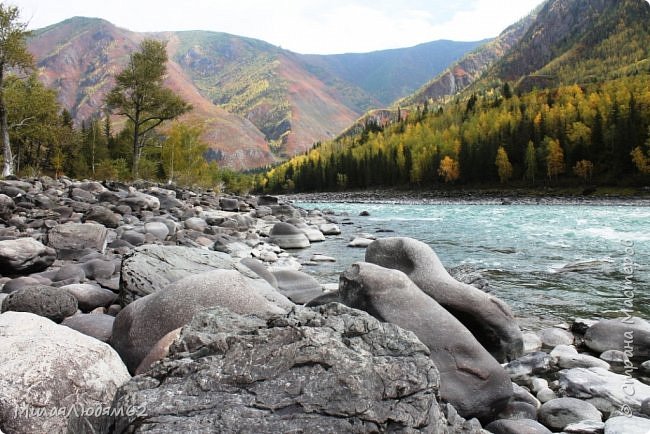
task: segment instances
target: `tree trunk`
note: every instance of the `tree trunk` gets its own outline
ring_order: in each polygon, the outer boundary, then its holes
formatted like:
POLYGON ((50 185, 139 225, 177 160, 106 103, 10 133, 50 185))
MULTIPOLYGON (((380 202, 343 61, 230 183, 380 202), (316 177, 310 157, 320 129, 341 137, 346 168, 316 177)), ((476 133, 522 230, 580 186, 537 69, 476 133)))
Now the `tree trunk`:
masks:
POLYGON ((139 148, 139 117, 136 113, 136 117, 134 122, 133 143, 133 153, 132 172, 132 176, 134 180, 138 178, 138 167, 140 155, 139 148))
POLYGON ((0 139, 4 150, 3 153, 3 159, 4 157, 2 176, 5 177, 14 175, 14 159, 10 144, 9 131, 7 119, 7 113, 4 101, 3 87, 4 67, 0 65, 0 139))

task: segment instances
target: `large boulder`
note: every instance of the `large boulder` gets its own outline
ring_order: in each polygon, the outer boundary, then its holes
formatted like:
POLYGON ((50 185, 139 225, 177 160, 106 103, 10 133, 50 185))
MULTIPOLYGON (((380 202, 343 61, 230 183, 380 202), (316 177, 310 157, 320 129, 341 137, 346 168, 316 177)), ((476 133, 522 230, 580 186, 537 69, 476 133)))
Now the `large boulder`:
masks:
POLYGON ((650 323, 643 319, 638 317, 631 317, 629 318, 623 318, 602 320, 588 328, 585 334, 584 339, 585 344, 593 351, 599 353, 609 350, 616 350, 623 351, 630 358, 650 359, 650 323))
POLYGON ((58 259, 71 260, 75 260, 94 252, 104 253, 107 243, 108 229, 102 225, 90 223, 66 223, 68 224, 58 225, 51 229, 48 234, 48 245, 56 250, 58 259))
POLYGON ((491 418, 503 408, 513 393, 510 378, 499 364, 461 323, 432 298, 419 289, 405 274, 398 270, 387 269, 370 263, 355 263, 341 275, 339 289, 341 299, 346 305, 366 311, 380 320, 395 324, 407 330, 413 331, 418 337, 431 351, 431 357, 441 373, 440 391, 442 399, 452 404, 463 417, 491 418))
POLYGON ((272 275, 276 278, 278 291, 294 303, 301 304, 305 304, 324 293, 319 282, 309 275, 300 271, 285 269, 273 271, 272 275))
POLYGON ((453 426, 449 423, 436 399, 439 373, 428 355, 428 349, 411 333, 391 324, 383 323, 362 312, 337 304, 331 304, 315 310, 298 306, 287 315, 274 316, 266 320, 251 316, 241 316, 224 309, 214 309, 198 313, 170 349, 170 357, 153 366, 151 370, 134 378, 117 393, 111 413, 116 415, 97 422, 94 428, 96 433, 115 432, 236 432, 264 434, 294 432, 349 433, 404 432, 449 432, 480 433, 480 425, 475 421, 465 421, 455 416, 453 426), (143 415, 129 414, 122 410, 144 404, 143 415))
POLYGON ((13 240, 4 240, 0 241, 0 270, 0 274, 5 276, 10 275, 21 275, 33 273, 45 270, 56 260, 56 252, 54 249, 47 247, 40 242, 32 238, 20 238, 13 240))
POLYGON ((65 433, 68 427, 68 414, 85 410, 110 406, 116 390, 130 378, 126 368, 115 351, 108 345, 64 326, 57 325, 48 319, 28 313, 7 312, 0 315, 0 421, 3 430, 8 433, 65 433))
POLYGON ((543 404, 539 410, 538 417, 540 422, 549 428, 555 431, 562 431, 567 425, 585 420, 591 420, 602 421, 602 415, 595 406, 589 403, 579 399, 567 397, 554 399, 543 404))
POLYGON ((310 242, 306 235, 298 228, 291 224, 283 222, 279 222, 274 225, 270 232, 270 241, 275 244, 284 249, 295 249, 310 247, 310 242))
POLYGON ((235 269, 235 264, 232 258, 227 254, 199 249, 180 246, 170 246, 148 245, 133 250, 123 258, 120 277, 120 304, 124 306, 137 299, 159 290, 171 283, 184 277, 217 269, 235 269))
POLYGON ((500 362, 514 359, 523 353, 523 340, 521 332, 510 308, 505 302, 470 285, 457 281, 448 273, 435 253, 427 244, 411 238, 385 238, 377 240, 368 246, 365 257, 367 262, 402 271, 420 288, 464 324, 484 347, 500 362))
POLYGON ((5 220, 10 219, 12 215, 15 208, 15 204, 12 198, 4 194, 0 194, 0 219, 5 220))
POLYGON ((131 372, 135 370, 154 345, 167 333, 188 323, 196 312, 207 307, 221 306, 241 314, 264 314, 285 312, 267 300, 248 284, 244 277, 239 272, 232 270, 214 270, 205 273, 188 276, 171 284, 165 288, 133 302, 120 311, 116 318, 113 329, 112 344, 122 357, 131 372))
POLYGON ((93 206, 90 210, 86 212, 83 218, 84 222, 89 221, 94 221, 98 223, 103 225, 108 228, 117 228, 120 223, 120 216, 109 209, 105 207, 101 206, 93 206))
MULTIPOLYGON (((650 386, 628 376, 614 373, 602 368, 576 368, 559 371, 559 385, 566 396, 593 401, 594 405, 602 412, 607 413, 623 409, 630 411, 641 411, 643 401, 650 398, 650 386)), ((634 366, 629 360, 626 366, 629 372, 633 372, 634 366)))
POLYGON ((23 288, 13 292, 3 301, 2 308, 2 312, 12 311, 17 312, 26 312, 45 317, 59 324, 63 319, 76 313, 77 309, 77 301, 68 291, 58 288, 42 285, 23 288))

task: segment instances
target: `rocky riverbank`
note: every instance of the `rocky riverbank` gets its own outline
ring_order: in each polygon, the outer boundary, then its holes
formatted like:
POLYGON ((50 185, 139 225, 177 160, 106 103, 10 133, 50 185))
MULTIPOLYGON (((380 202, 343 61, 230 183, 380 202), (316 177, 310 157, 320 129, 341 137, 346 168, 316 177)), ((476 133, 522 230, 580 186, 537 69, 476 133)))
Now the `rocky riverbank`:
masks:
MULTIPOLYGON (((366 259, 342 271, 339 288, 326 288, 304 272, 292 252, 341 233, 335 216, 299 209, 274 196, 239 197, 144 183, 126 184, 43 179, 0 181, 0 371, 0 431, 5 433, 221 432, 274 432, 589 433, 647 433, 650 429, 650 387, 644 377, 650 374, 650 324, 643 319, 587 321, 546 329, 537 334, 521 332, 509 307, 502 301, 450 276, 429 246, 409 238, 357 238, 352 246, 366 248, 366 259)), ((310 263, 334 259, 314 255, 310 263)))
POLYGON ((293 194, 284 196, 285 200, 307 203, 369 203, 402 204, 409 205, 413 204, 432 205, 453 203, 458 204, 497 205, 602 205, 625 206, 650 206, 650 190, 640 189, 625 195, 616 191, 606 194, 582 194, 578 192, 571 194, 559 191, 480 190, 423 190, 419 191, 385 189, 357 191, 308 193, 293 194))

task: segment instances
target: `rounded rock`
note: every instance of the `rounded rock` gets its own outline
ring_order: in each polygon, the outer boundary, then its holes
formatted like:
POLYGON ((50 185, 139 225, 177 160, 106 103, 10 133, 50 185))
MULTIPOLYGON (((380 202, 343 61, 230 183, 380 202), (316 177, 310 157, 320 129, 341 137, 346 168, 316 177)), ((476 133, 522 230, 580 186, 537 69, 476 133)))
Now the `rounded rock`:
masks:
POLYGON ((541 330, 539 334, 541 340, 544 347, 553 348, 559 345, 572 345, 574 341, 574 336, 568 331, 553 327, 541 330))
POLYGON ((535 420, 525 419, 520 420, 497 420, 490 423, 484 428, 494 434, 552 434, 552 432, 535 420))
POLYGON ((85 312, 89 312, 98 307, 109 307, 117 298, 117 294, 109 290, 90 284, 71 284, 59 288, 67 291, 74 296, 77 301, 79 309, 85 312))
POLYGON ((45 270, 55 261, 57 252, 53 249, 32 238, 25 237, 12 240, 6 240, 0 241, 0 268, 3 270, 2 275, 29 274, 45 270))
POLYGON ((298 228, 288 223, 280 222, 274 225, 270 232, 270 242, 277 244, 280 247, 284 249, 297 249, 309 247, 310 243, 306 235, 298 228))
POLYGON ((589 403, 575 398, 558 398, 547 402, 542 405, 538 413, 539 421, 552 430, 563 430, 567 425, 585 420, 591 420, 602 421, 602 414, 596 407, 589 403))
POLYGON ((102 342, 108 343, 111 337, 113 324, 115 319, 113 316, 94 313, 96 314, 78 314, 67 318, 60 324, 83 334, 94 338, 102 342))
POLYGON ((76 313, 77 309, 77 301, 68 291, 48 286, 40 285, 21 289, 11 293, 4 301, 2 307, 2 312, 12 311, 17 312, 26 312, 45 317, 59 324, 63 319, 76 313))

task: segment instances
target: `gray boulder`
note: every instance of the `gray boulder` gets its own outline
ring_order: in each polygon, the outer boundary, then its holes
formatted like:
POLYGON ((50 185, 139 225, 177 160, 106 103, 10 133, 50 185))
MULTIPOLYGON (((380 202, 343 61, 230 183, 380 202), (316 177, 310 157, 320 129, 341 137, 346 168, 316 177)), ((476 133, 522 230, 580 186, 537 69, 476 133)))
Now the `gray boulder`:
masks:
POLYGON ((331 223, 327 223, 325 224, 321 224, 319 227, 320 231, 325 235, 337 235, 341 234, 341 230, 340 229, 336 224, 331 223))
POLYGON ((0 219, 4 220, 8 220, 12 215, 15 208, 15 204, 12 198, 4 194, 0 194, 0 219))
POLYGON ((450 276, 433 250, 426 244, 410 238, 384 238, 373 242, 366 250, 366 261, 385 267, 403 271, 415 284, 452 314, 467 327, 481 344, 500 362, 514 359, 523 353, 523 338, 510 307, 504 302, 497 298, 481 291, 472 286, 459 282, 450 276))
POLYGON ((276 278, 266 267, 261 261, 254 258, 245 258, 241 260, 241 263, 250 269, 259 276, 271 285, 273 288, 278 289, 278 282, 276 278))
POLYGON ((310 246, 309 238, 298 228, 288 223, 280 222, 274 225, 270 232, 270 242, 277 244, 280 247, 284 249, 292 249, 305 248, 310 246))
POLYGON ((90 337, 97 339, 102 342, 108 343, 111 337, 113 324, 116 317, 104 314, 94 314, 77 314, 67 318, 60 324, 67 327, 68 327, 90 337))
POLYGON ((239 272, 231 270, 216 270, 188 276, 171 284, 165 288, 133 302, 124 308, 117 316, 113 328, 112 345, 122 357, 131 373, 135 370, 154 345, 167 333, 188 323, 196 312, 209 307, 220 306, 225 307, 237 313, 246 314, 254 313, 262 315, 284 311, 267 300, 251 287, 239 272))
POLYGON ((76 264, 65 264, 58 270, 56 272, 52 278, 52 281, 55 282, 78 283, 84 280, 86 276, 84 269, 80 265, 76 264))
POLYGON ((133 250, 123 258, 120 277, 120 304, 124 306, 136 299, 157 291, 165 287, 169 284, 184 277, 218 269, 235 269, 236 265, 231 257, 223 253, 179 246, 170 246, 148 245, 133 250))
POLYGON ((606 320, 602 320, 589 328, 585 333, 584 340, 585 344, 593 351, 599 353, 609 350, 617 350, 625 352, 629 359, 638 358, 646 359, 650 358, 650 324, 642 318, 632 317, 628 319, 622 318, 606 320))
POLYGON ((0 420, 4 431, 10 433, 64 433, 69 428, 67 414, 60 409, 85 409, 110 406, 117 388, 129 380, 130 376, 116 352, 108 345, 69 328, 58 325, 48 319, 27 313, 7 312, 0 315, 0 388, 2 398, 0 402, 0 420), (33 417, 34 412, 40 412, 41 416, 33 417))
POLYGON ((605 424, 604 430, 604 434, 646 434, 650 433, 650 419, 633 416, 619 416, 608 419, 605 424))
POLYGON ((40 285, 24 288, 13 292, 3 301, 2 308, 2 312, 12 311, 17 312, 26 312, 45 317, 59 324, 63 319, 76 313, 77 309, 77 301, 70 293, 65 290, 48 286, 40 285))
MULTIPOLYGON (((289 219, 290 218, 300 218, 301 216, 300 212, 295 208, 290 205, 286 204, 281 204, 279 205, 269 205, 272 211, 272 215, 279 218, 289 219)), ((260 205, 264 205, 264 203, 260 203, 260 205)))
POLYGON ((158 240, 163 241, 167 238, 170 233, 170 229, 165 223, 157 221, 154 221, 145 223, 144 228, 145 233, 153 234, 158 240))
POLYGON ((238 211, 239 209, 239 200, 234 198, 229 198, 223 197, 225 198, 220 198, 219 203, 220 206, 222 210, 227 211, 238 211))
POLYGON ((23 288, 31 286, 35 286, 43 283, 40 279, 30 276, 22 276, 10 280, 5 283, 2 288, 2 293, 9 294, 23 288))
POLYGON ((0 267, 2 275, 23 275, 38 272, 46 269, 56 260, 56 253, 54 249, 47 247, 40 242, 32 238, 20 238, 13 240, 4 240, 0 241, 0 267))
POLYGON ((510 379, 498 362, 487 352, 465 327, 434 300, 422 291, 401 271, 383 268, 369 263, 355 263, 341 275, 339 289, 341 299, 346 305, 366 311, 380 320, 392 323, 412 332, 431 350, 431 357, 441 373, 440 391, 442 399, 452 404, 463 417, 491 418, 505 406, 513 393, 510 379))
POLYGON ((192 217, 185 220, 184 223, 186 229, 194 230, 199 232, 203 232, 208 228, 208 224, 207 223, 204 219, 197 217, 192 217))
POLYGON ((101 206, 93 206, 90 210, 85 213, 83 220, 84 222, 89 221, 94 221, 108 228, 117 228, 120 223, 120 216, 115 213, 109 209, 105 207, 101 206))
POLYGON ((144 210, 156 210, 160 209, 160 201, 157 197, 143 193, 134 191, 129 194, 129 196, 120 200, 120 204, 129 206, 133 210, 140 212, 144 210))
POLYGON ((490 423, 485 428, 489 432, 495 434, 551 434, 552 432, 535 420, 525 419, 519 420, 497 420, 490 423))
POLYGON ((92 284, 85 283, 83 284, 72 284, 63 286, 59 288, 70 293, 77 301, 79 309, 85 312, 89 312, 99 307, 107 307, 114 303, 118 295, 111 291, 92 284))
MULTIPOLYGON (((643 383, 626 375, 616 374, 602 368, 575 368, 559 371, 559 383, 563 392, 567 396, 593 401, 597 408, 606 414, 625 408, 631 411, 640 411, 644 400, 650 399, 650 386, 643 383)), ((631 363, 628 372, 633 370, 631 363)))
POLYGON ((586 420, 581 422, 573 423, 568 425, 564 428, 564 432, 568 434, 602 434, 604 430, 605 423, 599 421, 591 420, 586 420))
POLYGON ((584 368, 599 367, 605 369, 609 369, 610 365, 603 360, 586 354, 579 354, 575 347, 566 345, 559 345, 553 349, 550 354, 557 366, 566 369, 580 367, 584 368))
POLYGON ((553 359, 549 354, 540 351, 526 354, 517 359, 510 362, 504 367, 505 371, 509 374, 513 381, 522 380, 526 380, 533 375, 544 374, 551 372, 553 369, 553 359))
POLYGON ((112 277, 115 272, 116 266, 114 262, 110 260, 95 258, 97 259, 91 259, 85 262, 81 265, 88 279, 96 280, 97 279, 108 279, 112 277))
POLYGON ((553 430, 560 431, 564 429, 567 425, 585 420, 591 420, 602 421, 602 414, 598 409, 591 404, 582 400, 574 398, 558 398, 547 402, 542 405, 538 413, 538 419, 544 425, 553 430))
POLYGON ((299 304, 304 304, 317 297, 321 296, 323 293, 321 285, 314 278, 307 274, 299 271, 283 269, 272 273, 277 282, 277 287, 279 292, 287 297, 293 302, 299 304))
POLYGON ((428 349, 412 334, 394 325, 380 322, 366 314, 336 303, 315 310, 299 307, 289 313, 264 320, 251 316, 241 316, 224 309, 214 309, 198 313, 170 349, 170 357, 134 379, 117 393, 112 413, 120 415, 97 421, 94 432, 102 433, 112 429, 116 432, 235 432, 265 434, 295 432, 361 433, 382 432, 451 432, 480 433, 480 425, 455 417, 452 427, 436 400, 439 374, 428 354, 428 349), (134 405, 145 405, 143 415, 128 415, 123 410, 134 405))
POLYGON ((58 225, 51 229, 48 234, 48 245, 56 250, 58 259, 71 260, 75 260, 94 252, 104 253, 107 243, 108 229, 102 225, 89 223, 66 223, 68 224, 58 225))

